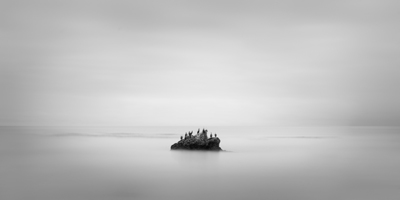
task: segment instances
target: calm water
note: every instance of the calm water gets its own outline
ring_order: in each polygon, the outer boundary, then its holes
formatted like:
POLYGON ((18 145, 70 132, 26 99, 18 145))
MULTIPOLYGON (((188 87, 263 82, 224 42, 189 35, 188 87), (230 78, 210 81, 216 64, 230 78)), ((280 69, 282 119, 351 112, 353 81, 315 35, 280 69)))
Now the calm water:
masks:
POLYGON ((320 200, 398 200, 400 196, 400 128, 388 127, 294 127, 287 128, 245 127, 207 127, 212 133, 216 132, 222 141, 220 146, 228 152, 207 152, 169 151, 170 145, 177 141, 180 136, 190 130, 196 131, 198 127, 0 127, 0 200, 92 200, 191 199, 223 199, 320 200))

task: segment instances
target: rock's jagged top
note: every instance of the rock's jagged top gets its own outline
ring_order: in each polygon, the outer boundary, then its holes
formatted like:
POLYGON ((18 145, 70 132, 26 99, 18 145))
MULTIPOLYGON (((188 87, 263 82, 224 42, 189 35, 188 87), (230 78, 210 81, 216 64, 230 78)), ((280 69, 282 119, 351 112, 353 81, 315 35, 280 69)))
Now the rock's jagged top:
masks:
POLYGON ((214 138, 212 132, 208 138, 208 130, 204 129, 200 132, 200 128, 195 136, 194 134, 193 136, 193 131, 186 133, 185 132, 185 137, 181 136, 181 140, 171 146, 171 150, 185 149, 186 150, 209 150, 218 151, 222 150, 219 146, 220 140, 217 136, 217 134, 214 134, 214 138))

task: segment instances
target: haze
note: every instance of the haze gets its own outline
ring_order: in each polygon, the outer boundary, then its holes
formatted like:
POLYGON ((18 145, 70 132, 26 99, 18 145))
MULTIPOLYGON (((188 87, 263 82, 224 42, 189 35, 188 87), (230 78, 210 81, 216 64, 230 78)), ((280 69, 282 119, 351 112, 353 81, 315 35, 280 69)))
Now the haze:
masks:
POLYGON ((400 5, 398 1, 231 1, 92 1, 6 1, 0 2, 0 125, 22 125, 26 126, 53 125, 67 126, 74 125, 190 126, 279 125, 400 125, 400 62, 399 11, 400 5))

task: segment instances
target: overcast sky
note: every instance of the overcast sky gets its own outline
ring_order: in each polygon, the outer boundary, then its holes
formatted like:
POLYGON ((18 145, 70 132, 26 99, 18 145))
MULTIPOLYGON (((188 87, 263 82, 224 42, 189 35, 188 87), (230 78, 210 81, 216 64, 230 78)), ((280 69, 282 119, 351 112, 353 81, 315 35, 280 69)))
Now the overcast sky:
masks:
POLYGON ((164 0, 154 1, 113 0, 108 1, 86 0, 72 1, 2 0, 0 7, 0 125, 194 125, 199 126, 222 125, 400 125, 400 1, 375 0, 353 1, 303 1, 236 1, 230 0, 168 1, 164 0))

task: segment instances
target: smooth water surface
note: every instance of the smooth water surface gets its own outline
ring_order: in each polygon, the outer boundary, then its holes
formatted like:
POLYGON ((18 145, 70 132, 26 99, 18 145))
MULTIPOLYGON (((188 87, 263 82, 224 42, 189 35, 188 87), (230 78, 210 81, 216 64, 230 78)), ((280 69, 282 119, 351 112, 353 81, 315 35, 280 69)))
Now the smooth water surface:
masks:
POLYGON ((227 151, 222 152, 190 151, 171 151, 169 147, 187 131, 192 130, 196 131, 197 127, 0 127, 0 199, 11 200, 129 200, 154 199, 172 200, 187 199, 224 199, 319 200, 396 200, 400 198, 400 129, 395 127, 208 127, 209 131, 216 132, 221 140, 221 147, 227 151))

